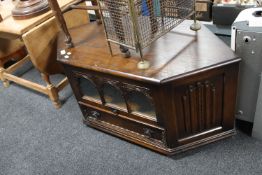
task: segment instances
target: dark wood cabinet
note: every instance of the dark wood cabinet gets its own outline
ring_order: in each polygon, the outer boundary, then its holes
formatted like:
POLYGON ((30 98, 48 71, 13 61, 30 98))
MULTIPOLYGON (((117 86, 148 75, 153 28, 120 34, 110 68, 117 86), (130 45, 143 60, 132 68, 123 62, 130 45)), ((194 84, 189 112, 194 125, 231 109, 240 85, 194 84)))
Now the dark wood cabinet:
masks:
MULTIPOLYGON (((65 48, 62 34, 58 39, 58 53, 59 61, 64 65, 65 71, 84 116, 83 120, 85 124, 164 154, 170 155, 224 138, 231 136, 235 133, 234 126, 234 115, 239 63, 240 59, 221 41, 204 27, 197 33, 188 30, 190 22, 186 21, 174 30, 158 40, 146 50, 145 58, 150 61, 151 67, 146 70, 137 70, 136 65, 139 60, 137 55, 133 52, 131 58, 127 59, 121 57, 120 53, 111 57, 104 39, 102 27, 96 24, 92 24, 71 30, 75 47, 66 51, 71 53, 67 59, 59 52, 65 48)), ((115 46, 116 52, 119 47, 115 46)))

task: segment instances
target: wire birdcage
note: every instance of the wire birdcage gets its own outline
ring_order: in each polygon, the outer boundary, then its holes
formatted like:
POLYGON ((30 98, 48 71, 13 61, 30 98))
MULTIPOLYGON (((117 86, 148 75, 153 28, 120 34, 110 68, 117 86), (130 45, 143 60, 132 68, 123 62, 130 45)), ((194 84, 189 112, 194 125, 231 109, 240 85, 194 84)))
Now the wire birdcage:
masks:
POLYGON ((116 43, 120 45, 120 50, 125 53, 128 53, 128 48, 133 49, 140 53, 141 58, 143 59, 143 54, 142 50, 146 47, 150 45, 151 43, 171 30, 179 24, 184 20, 190 17, 194 12, 194 8, 195 0, 99 0, 99 7, 101 12, 105 30, 107 40, 112 54, 110 42, 116 43))

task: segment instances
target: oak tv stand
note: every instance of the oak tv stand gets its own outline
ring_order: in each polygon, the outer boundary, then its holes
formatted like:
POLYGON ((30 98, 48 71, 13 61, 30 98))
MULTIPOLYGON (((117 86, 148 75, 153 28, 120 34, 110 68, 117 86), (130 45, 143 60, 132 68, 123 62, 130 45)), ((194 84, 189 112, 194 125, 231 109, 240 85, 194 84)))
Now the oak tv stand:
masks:
POLYGON ((63 65, 75 96, 83 114, 83 121, 87 125, 164 154, 170 155, 234 135, 234 115, 239 65, 240 59, 226 45, 207 29, 203 26, 201 30, 196 33, 188 29, 192 21, 186 21, 155 42, 145 50, 145 58, 150 61, 151 67, 146 70, 137 70, 138 55, 132 52, 132 58, 122 58, 117 46, 113 47, 115 55, 111 57, 106 44, 102 26, 95 23, 70 30, 75 47, 65 51, 72 53, 66 58, 59 52, 67 47, 63 43, 64 37, 61 33, 58 39, 58 54, 59 60, 63 65))

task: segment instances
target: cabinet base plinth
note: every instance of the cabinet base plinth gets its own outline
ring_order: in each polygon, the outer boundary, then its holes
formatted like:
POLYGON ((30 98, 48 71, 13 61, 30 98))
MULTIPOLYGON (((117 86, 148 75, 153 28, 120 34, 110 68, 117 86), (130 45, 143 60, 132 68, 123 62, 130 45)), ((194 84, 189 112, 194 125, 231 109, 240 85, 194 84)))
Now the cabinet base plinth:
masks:
POLYGON ((230 130, 219 133, 199 140, 182 145, 172 148, 168 148, 165 143, 148 138, 145 137, 141 135, 128 132, 126 129, 121 128, 110 125, 106 126, 105 124, 100 124, 100 122, 83 120, 83 123, 87 126, 104 132, 128 141, 152 150, 161 154, 171 156, 192 149, 217 141, 230 137, 231 137, 236 134, 236 133, 235 129, 230 130))

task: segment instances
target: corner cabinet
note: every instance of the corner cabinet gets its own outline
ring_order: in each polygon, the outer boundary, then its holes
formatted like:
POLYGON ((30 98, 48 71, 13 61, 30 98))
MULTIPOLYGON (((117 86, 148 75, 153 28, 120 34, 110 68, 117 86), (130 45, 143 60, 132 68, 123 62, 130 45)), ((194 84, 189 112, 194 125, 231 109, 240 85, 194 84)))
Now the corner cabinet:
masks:
MULTIPOLYGON (((76 46, 70 50, 71 54, 69 60, 58 54, 59 60, 63 65, 68 78, 83 115, 83 121, 87 125, 164 154, 170 155, 234 135, 234 117, 239 65, 240 59, 223 43, 204 27, 198 34, 201 39, 191 41, 180 33, 185 32, 183 26, 180 32, 173 31, 170 35, 159 39, 150 47, 154 48, 153 52, 149 49, 147 56, 155 65, 144 71, 138 70, 136 66, 138 59, 134 57, 127 59, 116 56, 111 57, 106 49, 106 43, 103 38, 102 28, 92 28, 91 23, 83 33, 74 28, 72 35, 77 35, 76 46), (156 49, 169 42, 175 39, 180 40, 182 45, 184 40, 189 43, 176 57, 171 59, 169 55, 176 55, 166 51, 161 55, 162 51, 156 49), (83 46, 81 35, 85 38, 92 32, 93 37, 89 37, 87 44, 83 46), (161 63, 166 56, 165 65, 159 68, 157 63, 161 63), (209 47, 210 51, 205 50, 205 46, 209 47), (207 43, 211 39, 214 43, 207 43), (212 52, 217 49, 217 53, 212 52)), ((58 48, 64 48, 61 34, 58 48)), ((173 51, 177 53, 178 49, 173 51)))

